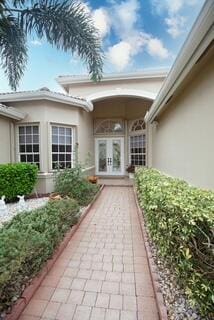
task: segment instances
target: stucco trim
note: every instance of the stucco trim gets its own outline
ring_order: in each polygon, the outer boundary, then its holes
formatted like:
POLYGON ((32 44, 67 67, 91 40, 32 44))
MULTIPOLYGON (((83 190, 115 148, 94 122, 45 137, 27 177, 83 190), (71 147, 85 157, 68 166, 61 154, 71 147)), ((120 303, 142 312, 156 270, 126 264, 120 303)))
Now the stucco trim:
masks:
POLYGON ((11 102, 24 101, 43 100, 47 100, 56 102, 63 103, 73 106, 83 108, 86 112, 92 111, 93 107, 90 102, 89 102, 84 99, 80 98, 76 98, 68 95, 55 92, 42 90, 37 90, 39 91, 31 91, 8 93, 0 94, 0 101, 3 102, 11 102))
POLYGON ((214 9, 214 4, 213 0, 207 0, 204 5, 191 31, 179 53, 177 58, 171 69, 169 74, 164 83, 158 95, 150 109, 150 111, 146 114, 145 119, 146 122, 152 122, 163 109, 167 107, 167 103, 172 97, 175 92, 178 88, 183 82, 186 77, 200 58, 203 53, 214 39, 213 15, 214 9))
POLYGON ((153 100, 155 99, 156 95, 155 93, 149 91, 141 90, 130 89, 114 88, 116 89, 98 92, 90 95, 86 97, 87 101, 92 102, 109 98, 116 97, 133 97, 146 99, 153 100))
MULTIPOLYGON (((146 79, 157 78, 165 78, 167 75, 169 70, 167 68, 164 68, 160 69, 151 69, 145 70, 141 72, 131 73, 120 73, 108 74, 104 74, 101 80, 101 82, 117 81, 126 80, 146 79)), ((56 80, 65 90, 67 85, 74 84, 80 84, 80 83, 84 84, 88 83, 92 83, 92 80, 91 80, 89 75, 78 75, 74 76, 68 75, 64 75, 66 76, 60 76, 56 78, 56 80)))
POLYGON ((15 108, 6 106, 2 104, 0 104, 0 115, 2 115, 11 119, 18 120, 23 120, 25 118, 26 114, 20 111, 15 108))

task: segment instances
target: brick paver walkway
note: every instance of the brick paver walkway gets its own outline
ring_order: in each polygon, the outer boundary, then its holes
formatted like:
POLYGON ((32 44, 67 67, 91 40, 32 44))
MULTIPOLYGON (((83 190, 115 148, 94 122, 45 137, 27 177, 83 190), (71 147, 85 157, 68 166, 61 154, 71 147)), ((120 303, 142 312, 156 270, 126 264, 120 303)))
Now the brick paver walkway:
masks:
POLYGON ((19 320, 35 320, 42 319, 65 320, 158 320, 158 314, 150 275, 142 236, 137 214, 133 191, 132 187, 105 187, 100 196, 61 255, 24 311, 19 320))

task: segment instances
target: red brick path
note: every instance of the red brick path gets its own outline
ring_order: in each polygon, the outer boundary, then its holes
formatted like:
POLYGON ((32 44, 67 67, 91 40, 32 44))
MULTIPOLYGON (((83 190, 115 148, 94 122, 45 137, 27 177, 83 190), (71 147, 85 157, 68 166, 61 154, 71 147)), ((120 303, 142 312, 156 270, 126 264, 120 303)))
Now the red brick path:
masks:
POLYGON ((59 258, 52 269, 46 277, 22 314, 19 320, 36 320, 40 319, 61 320, 159 320, 158 315, 144 244, 138 219, 136 206, 132 187, 105 187, 100 196, 59 258))

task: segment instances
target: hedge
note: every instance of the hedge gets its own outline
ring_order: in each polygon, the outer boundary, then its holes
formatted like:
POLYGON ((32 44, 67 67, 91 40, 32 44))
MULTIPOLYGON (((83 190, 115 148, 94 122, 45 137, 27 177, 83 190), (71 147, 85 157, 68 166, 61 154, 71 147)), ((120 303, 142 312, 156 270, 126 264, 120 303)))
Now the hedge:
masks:
POLYGON ((70 227, 76 223, 78 219, 79 207, 76 201, 71 199, 64 199, 62 200, 49 202, 46 206, 27 213, 21 213, 16 216, 8 223, 0 229, 0 314, 4 311, 8 310, 20 296, 26 286, 30 281, 41 269, 44 264, 52 255, 55 249, 59 244, 70 227))
POLYGON ((184 181, 166 176, 153 169, 139 169, 135 174, 140 205, 144 210, 145 217, 151 238, 155 243, 159 253, 172 269, 176 276, 179 283, 185 290, 191 304, 198 306, 202 316, 206 315, 206 319, 213 317, 214 289, 214 192, 203 190, 190 186, 184 181))
POLYGON ((15 199, 19 195, 27 195, 32 192, 37 180, 38 169, 36 165, 25 163, 17 163, 13 164, 0 164, 0 197, 5 194, 6 200, 11 200, 15 199))

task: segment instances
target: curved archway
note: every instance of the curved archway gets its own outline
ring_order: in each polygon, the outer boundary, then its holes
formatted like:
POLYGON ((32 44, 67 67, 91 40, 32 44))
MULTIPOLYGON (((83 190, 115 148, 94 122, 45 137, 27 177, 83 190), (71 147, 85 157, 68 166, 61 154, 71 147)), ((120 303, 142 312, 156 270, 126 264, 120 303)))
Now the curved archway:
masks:
POLYGON ((155 93, 148 91, 142 90, 128 89, 114 88, 116 89, 102 91, 91 94, 85 98, 90 103, 92 103, 101 100, 116 97, 129 97, 146 99, 154 101, 153 100, 155 99, 156 95, 155 93))

